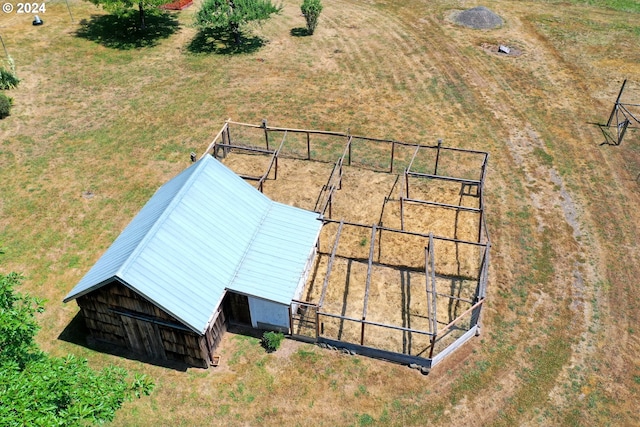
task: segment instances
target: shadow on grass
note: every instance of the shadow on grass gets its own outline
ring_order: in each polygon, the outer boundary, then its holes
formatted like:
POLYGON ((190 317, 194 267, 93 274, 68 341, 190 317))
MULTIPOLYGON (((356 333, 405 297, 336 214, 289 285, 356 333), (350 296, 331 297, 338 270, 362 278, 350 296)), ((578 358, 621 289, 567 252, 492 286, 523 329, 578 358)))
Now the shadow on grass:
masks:
POLYGON ((57 339, 70 343, 98 352, 150 364, 180 371, 185 371, 190 367, 187 364, 175 361, 153 359, 140 355, 120 346, 102 341, 96 340, 91 337, 89 329, 87 328, 81 313, 79 311, 71 321, 59 335, 57 339))
POLYGON ((156 46, 159 40, 167 38, 178 30, 179 26, 178 20, 170 14, 162 11, 147 11, 145 17, 146 28, 143 30, 139 29, 138 10, 119 15, 114 14, 108 15, 93 15, 89 20, 83 19, 80 23, 80 27, 76 32, 76 36, 82 38, 93 41, 109 48, 124 50, 156 46))
POLYGON ((308 28, 299 27, 295 28, 290 29, 290 35, 296 37, 304 37, 309 36, 311 35, 307 29, 308 28))
POLYGON ((240 43, 236 43, 232 35, 224 29, 209 29, 205 30, 200 30, 187 47, 188 52, 199 54, 208 54, 212 53, 216 54, 227 55, 246 54, 255 52, 265 45, 265 41, 259 37, 255 36, 251 36, 241 35, 240 39, 240 43))

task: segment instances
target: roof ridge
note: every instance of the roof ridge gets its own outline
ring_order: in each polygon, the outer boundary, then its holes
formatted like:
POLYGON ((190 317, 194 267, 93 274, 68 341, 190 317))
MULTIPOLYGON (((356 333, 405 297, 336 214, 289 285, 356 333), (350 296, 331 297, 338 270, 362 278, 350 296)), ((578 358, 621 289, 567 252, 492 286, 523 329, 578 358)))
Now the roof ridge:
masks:
POLYGON ((237 265, 226 289, 234 290, 232 287, 244 262, 258 235, 264 223, 276 202, 268 198, 266 199, 269 201, 268 208, 264 210, 263 214, 258 224, 255 228, 251 238, 248 243, 244 251, 242 256, 237 265))

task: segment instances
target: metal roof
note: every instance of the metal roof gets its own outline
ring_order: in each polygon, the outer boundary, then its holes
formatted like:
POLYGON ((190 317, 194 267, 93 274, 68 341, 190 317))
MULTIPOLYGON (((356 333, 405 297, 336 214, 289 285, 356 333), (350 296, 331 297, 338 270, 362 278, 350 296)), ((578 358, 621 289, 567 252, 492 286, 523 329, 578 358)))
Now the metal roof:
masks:
POLYGON ((117 278, 123 283, 155 304, 198 333, 203 333, 224 295, 225 289, 289 305, 303 274, 307 261, 323 225, 319 214, 272 201, 214 158, 207 155, 161 187, 90 270, 65 298, 67 302, 90 292, 117 278))

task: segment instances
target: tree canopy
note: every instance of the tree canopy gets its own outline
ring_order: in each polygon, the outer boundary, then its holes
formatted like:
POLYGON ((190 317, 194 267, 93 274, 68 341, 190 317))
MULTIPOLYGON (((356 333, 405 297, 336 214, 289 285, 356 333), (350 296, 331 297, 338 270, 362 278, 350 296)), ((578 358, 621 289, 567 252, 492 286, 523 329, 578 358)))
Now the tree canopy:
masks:
POLYGON ((282 6, 275 6, 271 0, 205 0, 196 15, 195 20, 196 26, 202 29, 226 29, 234 38, 236 44, 240 44, 240 39, 242 26, 252 21, 258 21, 268 19, 272 14, 281 12, 282 6))
POLYGON ((171 1, 172 0, 87 0, 96 5, 101 6, 106 10, 113 13, 121 14, 131 10, 137 5, 139 13, 140 29, 146 29, 145 18, 145 10, 156 8, 171 1))
POLYGON ((21 283, 22 277, 16 273, 0 274, 0 426, 85 426, 91 423, 104 423, 113 419, 117 410, 125 400, 150 393, 154 384, 144 376, 136 375, 131 380, 126 370, 110 366, 100 371, 95 371, 88 366, 86 360, 70 355, 63 358, 49 356, 40 350, 33 339, 39 328, 35 315, 43 310, 42 300, 16 292, 15 288, 21 283))

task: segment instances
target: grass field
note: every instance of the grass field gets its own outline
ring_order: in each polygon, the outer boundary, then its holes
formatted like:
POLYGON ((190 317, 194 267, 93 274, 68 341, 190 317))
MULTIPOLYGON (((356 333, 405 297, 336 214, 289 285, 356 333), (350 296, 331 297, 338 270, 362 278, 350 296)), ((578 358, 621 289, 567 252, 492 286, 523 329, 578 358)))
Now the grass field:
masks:
POLYGON ((447 18, 452 11, 478 5, 467 1, 325 0, 319 25, 312 37, 295 36, 304 25, 298 1, 284 0, 282 13, 254 29, 240 54, 197 33, 190 23, 198 6, 148 22, 155 28, 144 36, 85 1, 70 0, 71 16, 63 1, 48 1, 43 26, 33 27, 30 15, 0 14, 0 34, 23 82, 8 94, 15 100, 11 116, 0 121, 0 245, 5 249, 0 268, 25 274, 24 290, 47 300, 37 341, 52 354, 75 353, 97 367, 112 363, 148 375, 158 384, 152 396, 126 404, 113 422, 114 426, 273 425, 327 426, 480 425, 637 425, 640 384, 640 292, 640 133, 631 129, 620 146, 599 145, 604 139, 596 123, 605 123, 623 79, 628 79, 625 102, 640 103, 640 6, 632 0, 552 1, 489 0, 482 3, 505 19, 503 28, 483 32, 453 25, 447 18), (95 351, 58 338, 74 317, 78 307, 60 302, 159 186, 188 165, 190 151, 202 152, 228 117, 243 122, 318 129, 431 144, 441 137, 446 145, 490 152, 485 201, 493 257, 482 334, 424 376, 409 368, 288 341, 276 353, 266 354, 257 339, 228 333, 222 345, 222 366, 217 369, 177 371, 95 351), (517 57, 500 56, 482 46, 509 45, 523 52, 517 57))

